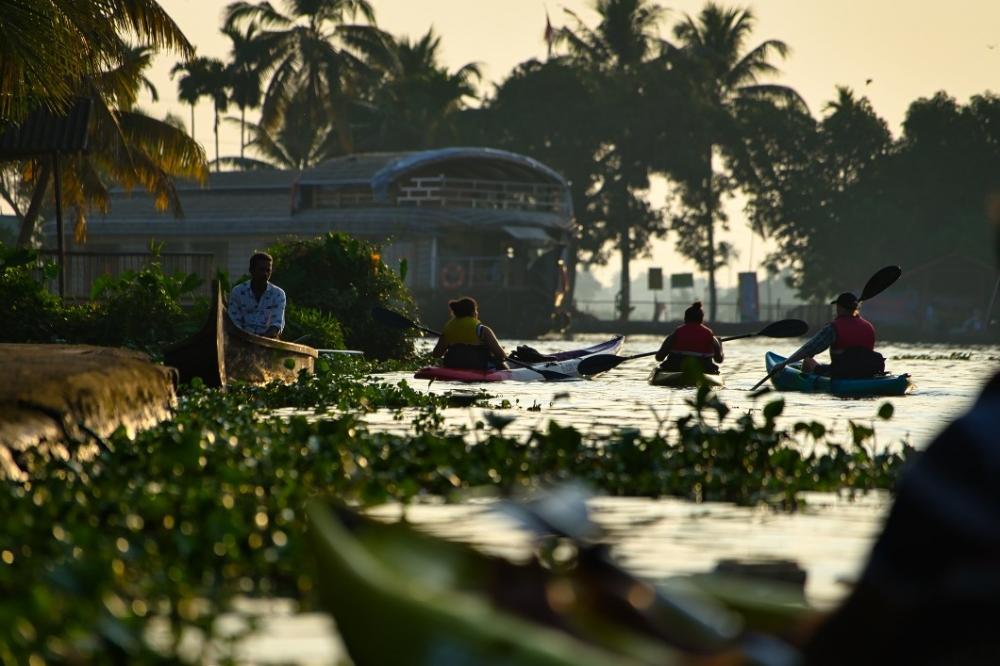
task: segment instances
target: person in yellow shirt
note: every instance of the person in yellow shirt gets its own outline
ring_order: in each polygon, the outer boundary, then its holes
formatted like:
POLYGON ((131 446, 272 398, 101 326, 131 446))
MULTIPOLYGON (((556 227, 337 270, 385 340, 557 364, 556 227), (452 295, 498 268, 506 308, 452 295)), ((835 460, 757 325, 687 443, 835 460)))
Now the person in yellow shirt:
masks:
POLYGON ((507 356, 490 327, 479 322, 478 303, 471 297, 464 297, 448 302, 452 317, 443 328, 442 334, 432 352, 434 357, 443 357, 443 367, 480 370, 499 369, 507 369, 506 360, 507 356))

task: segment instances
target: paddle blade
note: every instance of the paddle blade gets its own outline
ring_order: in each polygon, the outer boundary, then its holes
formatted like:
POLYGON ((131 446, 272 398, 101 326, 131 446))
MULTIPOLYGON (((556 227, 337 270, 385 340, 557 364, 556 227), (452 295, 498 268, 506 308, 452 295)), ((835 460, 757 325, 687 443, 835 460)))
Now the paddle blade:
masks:
POLYGON ((381 306, 374 306, 371 311, 372 319, 380 324, 394 328, 400 329, 417 328, 418 326, 415 322, 398 313, 381 306))
POLYGON ((898 280, 902 272, 898 266, 886 266, 875 273, 868 281, 864 287, 860 299, 862 301, 866 301, 880 293, 898 280))
POLYGON ((606 354, 602 354, 588 357, 582 360, 577 368, 577 372, 581 375, 586 376, 590 376, 602 373, 616 367, 623 362, 629 359, 628 357, 606 354))
POLYGON ((809 330, 809 326, 806 321, 795 319, 787 319, 774 322, 768 325, 757 334, 761 336, 776 338, 781 338, 798 337, 804 335, 809 330))

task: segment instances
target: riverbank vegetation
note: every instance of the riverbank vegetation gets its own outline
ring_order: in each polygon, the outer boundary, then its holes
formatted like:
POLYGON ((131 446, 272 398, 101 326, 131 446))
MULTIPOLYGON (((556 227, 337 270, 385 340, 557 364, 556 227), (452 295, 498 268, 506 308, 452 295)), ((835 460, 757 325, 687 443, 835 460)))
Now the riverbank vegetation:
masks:
MULTIPOLYGON (((176 64, 178 97, 193 108, 189 134, 194 139, 193 110, 206 97, 216 110, 215 137, 227 108, 239 109, 240 155, 216 155, 215 167, 304 169, 348 153, 418 150, 457 145, 484 145, 533 156, 566 177, 570 184, 578 232, 571 258, 601 265, 620 253, 622 272, 621 316, 629 316, 629 261, 649 251, 652 240, 673 231, 678 249, 712 277, 736 255, 714 232, 728 225, 722 203, 739 192, 746 197, 750 225, 780 245, 767 263, 784 272, 803 297, 824 299, 886 261, 883 247, 894 247, 893 261, 909 268, 929 267, 915 285, 931 302, 960 303, 958 323, 989 294, 969 298, 968 279, 930 279, 929 263, 951 255, 990 271, 992 242, 986 216, 1000 163, 995 117, 1000 99, 987 91, 963 103, 942 92, 912 102, 898 137, 860 91, 831 86, 829 103, 809 110, 794 90, 780 84, 778 67, 796 45, 777 39, 757 40, 753 11, 710 3, 691 15, 675 15, 651 0, 608 0, 589 14, 562 13, 544 31, 549 56, 519 63, 485 94, 478 91, 479 69, 474 63, 451 69, 442 64, 443 41, 432 30, 415 39, 385 33, 368 2, 316 3, 277 10, 266 3, 231 3, 220 28, 233 47, 227 60, 191 57, 176 64), (829 250, 845 235, 866 239, 853 245, 850 263, 829 250), (649 200, 650 179, 667 179, 672 195, 668 201, 649 200)), ((0 16, 0 32, 7 46, 28 43, 69 44, 91 25, 99 25, 99 39, 85 41, 96 52, 65 69, 53 68, 50 55, 13 49, 0 74, 0 89, 9 93, 0 107, 0 128, 19 121, 35 106, 63 109, 86 82, 116 82, 115 87, 90 89, 124 129, 145 118, 135 107, 152 47, 173 48, 186 58, 193 50, 154 1, 143 0, 144 13, 125 13, 109 22, 63 1, 54 4, 68 19, 54 26, 22 24, 20 15, 0 16), (115 32, 134 30, 143 47, 124 49, 115 32)), ((66 162, 64 184, 102 184, 64 195, 64 205, 76 207, 78 237, 85 232, 85 205, 106 206, 104 182, 147 186, 161 204, 178 208, 170 177, 204 177, 203 157, 159 125, 154 135, 123 132, 128 141, 166 141, 165 163, 146 170, 97 157, 127 153, 104 141, 87 161, 66 162)), ((49 175, 45 159, 7 165, 0 192, 22 223, 21 244, 29 243, 49 175)), ((714 289, 709 289, 709 318, 714 320, 714 289)))
MULTIPOLYGON (((691 399, 691 414, 665 424, 661 433, 650 437, 628 430, 602 438, 555 424, 523 436, 505 435, 504 428, 518 412, 503 408, 466 431, 442 432, 441 417, 449 398, 418 392, 404 382, 391 386, 368 376, 369 366, 355 359, 322 360, 317 373, 291 385, 235 386, 227 393, 195 387, 183 394, 174 419, 130 439, 121 431, 101 442, 83 442, 69 459, 38 448, 13 454, 25 478, 0 482, 0 508, 10 519, 0 540, 0 662, 168 663, 176 659, 181 638, 192 631, 209 637, 235 597, 288 597, 305 609, 312 608, 313 571, 304 536, 304 505, 314 496, 329 496, 356 505, 418 501, 422 498, 462 499, 467 493, 503 495, 527 487, 577 478, 604 494, 657 496, 795 507, 799 491, 890 488, 912 449, 877 447, 871 424, 854 423, 840 440, 815 423, 778 426, 783 403, 775 400, 736 417, 705 387, 691 399), (406 436, 376 432, 363 425, 364 411, 395 408, 413 426, 406 436), (155 650, 147 639, 150 626, 159 626, 155 650), (297 406, 298 413, 274 416, 274 409, 297 406)), ((891 417, 891 407, 882 407, 880 417, 891 417)))
MULTIPOLYGON (((57 267, 40 261, 35 251, 7 248, 0 242, 0 310, 9 324, 0 331, 1 342, 62 342, 132 347, 159 357, 164 347, 189 335, 201 326, 207 313, 208 300, 191 296, 202 282, 195 274, 165 274, 157 260, 154 247, 153 261, 145 268, 115 276, 101 276, 94 282, 89 302, 69 305, 50 293, 44 283, 52 278, 57 267)), ((291 239, 268 248, 275 258, 275 268, 288 297, 284 339, 297 340, 316 348, 341 349, 348 345, 378 359, 411 360, 414 353, 409 332, 377 325, 370 316, 373 304, 388 303, 401 312, 415 312, 413 300, 403 283, 405 263, 395 272, 381 261, 379 246, 344 234, 330 234, 307 241, 291 239)), ((221 275, 224 285, 228 284, 227 276, 221 275)))

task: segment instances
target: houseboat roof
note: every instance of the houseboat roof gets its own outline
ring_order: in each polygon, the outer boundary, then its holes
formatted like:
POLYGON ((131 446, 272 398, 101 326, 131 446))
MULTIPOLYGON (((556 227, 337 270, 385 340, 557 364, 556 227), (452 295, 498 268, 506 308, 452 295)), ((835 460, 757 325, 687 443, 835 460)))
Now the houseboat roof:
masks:
POLYGON ((527 156, 496 149, 477 147, 450 147, 416 152, 374 153, 357 154, 331 159, 303 172, 298 182, 303 185, 329 185, 370 184, 376 196, 402 177, 423 172, 459 174, 467 178, 484 178, 515 181, 549 183, 569 187, 564 178, 549 167, 527 156))

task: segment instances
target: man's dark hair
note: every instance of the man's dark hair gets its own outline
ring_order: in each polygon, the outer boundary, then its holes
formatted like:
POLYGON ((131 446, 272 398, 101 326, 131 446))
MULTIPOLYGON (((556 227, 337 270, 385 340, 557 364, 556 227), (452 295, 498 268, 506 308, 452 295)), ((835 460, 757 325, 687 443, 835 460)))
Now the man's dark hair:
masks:
POLYGON ((692 323, 699 324, 703 322, 704 318, 704 313, 702 308, 702 304, 700 301, 696 301, 689 307, 685 310, 684 317, 684 323, 692 323))
POLYGON ((255 252, 251 257, 249 263, 249 267, 251 271, 256 263, 254 262, 265 260, 271 262, 273 265, 273 257, 269 254, 265 252, 255 252))
POLYGON ((455 317, 469 317, 474 316, 478 306, 477 302, 472 297, 463 297, 461 298, 449 301, 448 305, 455 317))

